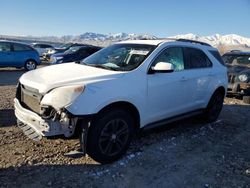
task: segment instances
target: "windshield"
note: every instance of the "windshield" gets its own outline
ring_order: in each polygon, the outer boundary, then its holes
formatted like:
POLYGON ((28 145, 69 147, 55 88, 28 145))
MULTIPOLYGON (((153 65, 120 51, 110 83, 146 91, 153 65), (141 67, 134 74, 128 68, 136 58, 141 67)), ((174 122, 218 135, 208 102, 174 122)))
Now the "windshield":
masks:
POLYGON ((222 57, 224 61, 226 64, 235 65, 243 65, 250 66, 250 55, 225 55, 222 57))
POLYGON ((80 46, 74 46, 76 47, 72 47, 65 51, 64 53, 67 54, 71 54, 77 51, 82 47, 80 46))
POLYGON ((137 44, 114 44, 99 51, 83 60, 81 63, 84 64, 101 68, 113 70, 118 71, 129 71, 134 69, 140 65, 146 58, 146 57, 157 47, 153 45, 137 44))

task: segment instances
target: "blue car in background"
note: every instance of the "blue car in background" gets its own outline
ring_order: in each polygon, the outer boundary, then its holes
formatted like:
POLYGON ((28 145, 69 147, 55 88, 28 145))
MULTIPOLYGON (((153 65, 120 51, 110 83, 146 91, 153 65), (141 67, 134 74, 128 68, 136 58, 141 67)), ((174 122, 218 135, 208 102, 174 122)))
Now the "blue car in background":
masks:
POLYGON ((52 55, 49 61, 50 64, 57 64, 71 62, 75 62, 80 61, 85 58, 100 50, 101 48, 101 47, 89 45, 85 45, 81 46, 75 46, 70 48, 66 51, 63 53, 57 53, 52 55))
POLYGON ((14 67, 19 68, 24 67, 27 71, 36 69, 37 65, 39 65, 41 63, 38 52, 33 48, 30 46, 26 44, 16 42, 8 41, 0 41, 0 67, 14 67))

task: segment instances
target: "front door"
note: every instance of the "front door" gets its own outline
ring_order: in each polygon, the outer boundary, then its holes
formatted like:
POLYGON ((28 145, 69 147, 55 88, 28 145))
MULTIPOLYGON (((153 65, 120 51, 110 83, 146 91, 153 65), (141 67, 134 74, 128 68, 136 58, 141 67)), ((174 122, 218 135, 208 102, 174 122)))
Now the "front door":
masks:
POLYGON ((189 79, 186 75, 184 67, 184 62, 183 47, 169 47, 161 52, 157 57, 152 64, 152 66, 159 62, 167 62, 173 64, 174 68, 174 72, 168 73, 158 73, 148 74, 148 84, 147 117, 148 123, 175 116, 184 113, 188 111, 188 107, 190 102, 192 102, 188 100, 192 94, 189 84, 189 79))
POLYGON ((0 42, 0 66, 4 67, 13 66, 12 64, 13 62, 13 54, 11 50, 11 46, 10 43, 2 42, 0 42))

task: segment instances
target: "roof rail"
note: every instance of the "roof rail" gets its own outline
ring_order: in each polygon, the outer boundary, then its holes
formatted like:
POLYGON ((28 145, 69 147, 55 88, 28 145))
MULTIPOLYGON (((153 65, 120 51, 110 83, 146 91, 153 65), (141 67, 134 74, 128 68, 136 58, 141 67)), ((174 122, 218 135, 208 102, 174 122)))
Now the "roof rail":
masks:
POLYGON ((195 43, 207 46, 210 46, 211 48, 211 45, 207 43, 199 41, 187 39, 179 38, 180 39, 176 39, 176 41, 185 42, 195 43))
MULTIPOLYGON (((157 38, 155 39, 145 39, 148 40, 171 40, 183 42, 187 42, 199 44, 207 46, 210 46, 211 48, 211 45, 207 43, 199 41, 189 39, 179 38, 157 38)), ((141 40, 145 40, 144 37, 143 39, 139 39, 141 40)))

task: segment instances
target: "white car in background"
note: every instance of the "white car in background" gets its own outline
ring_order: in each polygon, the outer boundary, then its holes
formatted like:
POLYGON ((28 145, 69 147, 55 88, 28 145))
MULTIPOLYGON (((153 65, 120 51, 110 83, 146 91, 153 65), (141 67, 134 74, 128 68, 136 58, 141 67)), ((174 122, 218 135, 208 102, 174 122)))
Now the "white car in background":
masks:
POLYGON ((50 136, 61 135, 68 137, 79 133, 81 146, 83 153, 87 152, 92 158, 101 163, 108 163, 118 159, 125 153, 129 146, 134 133, 141 128, 148 128, 160 125, 165 125, 169 122, 190 116, 201 114, 207 122, 214 122, 218 117, 222 108, 228 82, 227 70, 221 57, 216 49, 205 43, 194 41, 179 39, 177 40, 140 40, 120 42, 105 48, 88 57, 79 63, 70 63, 46 67, 23 74, 18 83, 16 98, 14 99, 15 113, 18 120, 18 125, 22 128, 26 135, 35 140, 50 136))
POLYGON ((31 46, 34 48, 38 51, 40 57, 42 57, 44 53, 50 50, 52 50, 55 48, 53 46, 48 44, 35 43, 31 46))

